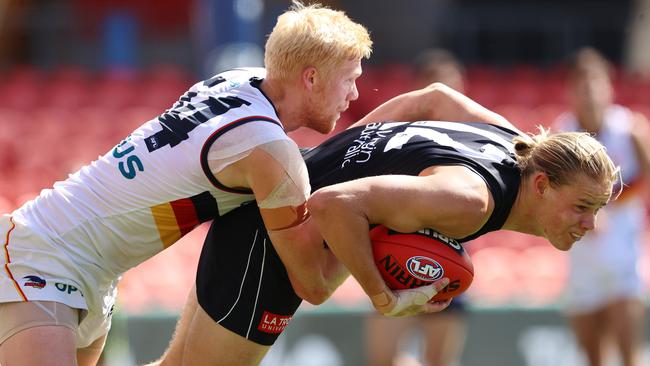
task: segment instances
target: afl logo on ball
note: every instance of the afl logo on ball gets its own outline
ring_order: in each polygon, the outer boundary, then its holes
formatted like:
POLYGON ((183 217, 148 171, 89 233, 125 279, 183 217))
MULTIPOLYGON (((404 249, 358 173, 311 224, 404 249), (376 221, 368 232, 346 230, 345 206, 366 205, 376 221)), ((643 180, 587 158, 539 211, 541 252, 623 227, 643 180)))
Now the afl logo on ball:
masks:
POLYGON ((424 281, 434 281, 439 279, 444 276, 444 270, 442 266, 436 261, 427 257, 421 256, 415 256, 408 259, 406 263, 409 273, 416 278, 420 279, 424 281))

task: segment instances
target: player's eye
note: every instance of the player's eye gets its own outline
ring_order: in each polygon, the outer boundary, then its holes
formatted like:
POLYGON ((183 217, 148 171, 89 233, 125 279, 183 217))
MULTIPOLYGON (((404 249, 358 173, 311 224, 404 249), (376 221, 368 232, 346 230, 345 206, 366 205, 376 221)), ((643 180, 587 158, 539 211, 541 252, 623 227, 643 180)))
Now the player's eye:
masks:
POLYGON ((589 209, 586 206, 582 205, 576 205, 575 207, 576 211, 581 212, 579 213, 585 212, 589 209))

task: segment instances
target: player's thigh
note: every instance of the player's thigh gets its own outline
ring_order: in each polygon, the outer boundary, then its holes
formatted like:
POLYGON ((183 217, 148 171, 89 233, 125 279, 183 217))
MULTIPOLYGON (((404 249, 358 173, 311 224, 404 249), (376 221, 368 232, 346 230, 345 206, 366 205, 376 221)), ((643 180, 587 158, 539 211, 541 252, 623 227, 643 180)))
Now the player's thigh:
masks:
POLYGON ((41 301, 37 302, 22 302, 0 303, 0 365, 22 365, 26 366, 35 365, 76 365, 76 330, 78 326, 79 310, 60 303, 41 301))
POLYGON ((79 366, 93 366, 97 364, 99 360, 103 350, 106 342, 107 334, 105 334, 94 341, 88 346, 83 348, 77 349, 77 361, 79 366))
POLYGON ((154 366, 158 365, 162 366, 169 365, 180 365, 182 361, 185 346, 189 329, 195 314, 199 306, 198 305, 195 286, 193 286, 187 297, 186 302, 179 318, 177 321, 175 330, 171 341, 167 349, 159 361, 150 364, 147 366, 154 366))
POLYGON ((197 299, 202 315, 207 314, 206 320, 216 323, 243 338, 263 346, 271 346, 284 330, 302 301, 294 291, 285 268, 264 229, 264 224, 255 205, 248 205, 234 210, 214 221, 206 237, 197 268, 196 293, 197 299))
POLYGON ((225 328, 216 322, 199 306, 195 313, 187 333, 187 340, 183 354, 183 364, 192 365, 206 364, 205 365, 225 366, 238 365, 236 366, 258 365, 270 347, 255 343, 225 328))

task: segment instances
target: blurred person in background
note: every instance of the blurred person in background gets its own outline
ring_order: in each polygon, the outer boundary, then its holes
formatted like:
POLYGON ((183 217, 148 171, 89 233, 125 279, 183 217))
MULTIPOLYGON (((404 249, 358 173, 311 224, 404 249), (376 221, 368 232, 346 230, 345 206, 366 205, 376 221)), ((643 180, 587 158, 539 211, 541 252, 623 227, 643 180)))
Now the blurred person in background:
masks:
MULTIPOLYGON (((418 358, 410 352, 403 341, 410 330, 422 330, 424 342, 424 352, 423 357, 426 365, 445 366, 451 366, 458 363, 463 349, 466 336, 466 312, 465 297, 461 296, 453 299, 449 307, 442 312, 429 314, 417 317, 393 319, 372 314, 367 318, 366 329, 366 354, 370 364, 380 366, 384 365, 407 366, 420 364, 418 358)), ((448 50, 435 48, 422 51, 415 59, 415 80, 419 88, 431 83, 440 82, 461 93, 465 93, 465 72, 464 68, 455 55, 448 50)))
POLYGON ((650 0, 635 0, 634 3, 632 14, 629 18, 629 23, 626 29, 628 36, 626 40, 626 51, 625 53, 627 66, 629 70, 647 79, 650 79, 650 24, 648 18, 648 14, 650 14, 650 0))
MULTIPOLYGON (((306 167, 297 146, 285 133, 305 126, 322 133, 331 132, 339 116, 358 95, 355 82, 361 74, 361 60, 370 56, 372 43, 366 28, 347 17, 345 13, 316 5, 305 6, 296 1, 278 20, 267 41, 264 68, 241 68, 227 71, 192 86, 170 109, 139 127, 107 153, 9 214, 0 217, 0 229, 4 252, 0 277, 0 365, 94 365, 99 358, 109 329, 119 281, 123 273, 173 244, 199 224, 224 214, 246 201, 257 200, 274 245, 288 249, 308 238, 310 224, 305 204, 310 191, 306 167)), ((300 295, 308 300, 319 295, 318 263, 295 263, 309 259, 293 256, 289 269, 299 283, 300 295)), ((247 355, 238 353, 236 345, 223 345, 231 348, 221 361, 234 365, 247 355)))
POLYGON ((29 0, 5 0, 0 3, 0 69, 10 66, 14 63, 24 62, 28 51, 27 35, 24 29, 20 29, 19 25, 23 22, 27 15, 27 7, 30 2, 29 0))
POLYGON ((642 283, 639 272, 639 259, 645 225, 646 213, 643 196, 646 175, 650 170, 650 135, 648 121, 644 116, 614 102, 614 88, 612 82, 612 68, 603 55, 593 48, 585 47, 574 53, 569 65, 567 87, 572 110, 560 116, 556 122, 556 128, 563 130, 591 132, 604 145, 615 163, 621 165, 623 190, 619 198, 606 207, 600 215, 598 228, 586 235, 570 254, 570 272, 567 289, 566 314, 579 346, 584 352, 590 366, 603 366, 616 350, 624 366, 641 366, 643 362, 641 358, 644 338, 645 310, 642 283))

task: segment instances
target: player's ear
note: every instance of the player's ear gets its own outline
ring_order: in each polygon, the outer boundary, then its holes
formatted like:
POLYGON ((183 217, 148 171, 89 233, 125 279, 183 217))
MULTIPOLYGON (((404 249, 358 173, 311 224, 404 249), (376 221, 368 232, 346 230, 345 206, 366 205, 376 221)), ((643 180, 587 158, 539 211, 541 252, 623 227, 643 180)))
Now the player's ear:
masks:
POLYGON ((550 186, 550 182, 549 178, 547 174, 543 172, 536 172, 533 178, 533 184, 534 192, 541 197, 542 195, 543 197, 546 192, 550 186))
POLYGON ((316 82, 318 72, 317 71, 315 67, 310 66, 310 67, 305 68, 302 73, 301 78, 303 84, 308 91, 312 91, 316 82))

